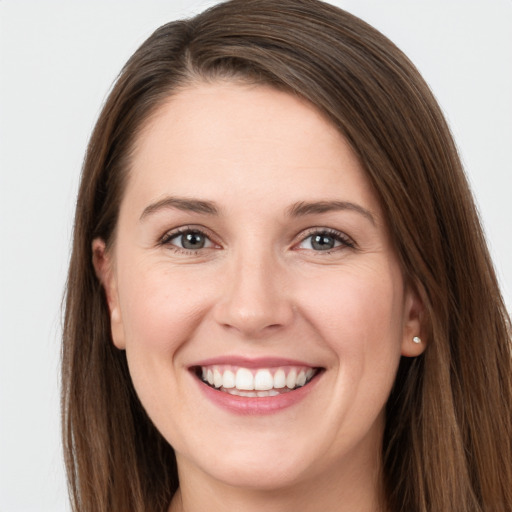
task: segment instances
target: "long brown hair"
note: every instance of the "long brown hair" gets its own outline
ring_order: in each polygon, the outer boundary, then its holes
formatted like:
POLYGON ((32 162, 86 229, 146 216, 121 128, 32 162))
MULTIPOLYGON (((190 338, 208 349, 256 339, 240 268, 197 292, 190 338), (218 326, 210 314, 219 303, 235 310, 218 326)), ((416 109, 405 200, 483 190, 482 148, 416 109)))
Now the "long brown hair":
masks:
POLYGON ((475 207, 452 137, 434 97, 414 66, 386 37, 354 16, 317 0, 234 0, 218 5, 189 20, 169 23, 158 29, 127 62, 107 100, 92 135, 85 160, 77 204, 73 246, 67 286, 63 349, 63 436, 73 510, 84 512, 131 511, 165 511, 179 483, 173 450, 149 420, 132 387, 124 353, 112 346, 107 304, 92 264, 91 243, 97 236, 112 244, 134 140, 143 124, 170 94, 196 81, 241 80, 270 85, 307 99, 326 115, 352 145, 380 198, 406 278, 416 287, 426 307, 425 329, 428 347, 422 356, 413 359, 403 358, 388 404, 383 450, 386 507, 395 512, 485 511, 500 512, 512 511, 512 376, 510 322, 502 300, 475 207))

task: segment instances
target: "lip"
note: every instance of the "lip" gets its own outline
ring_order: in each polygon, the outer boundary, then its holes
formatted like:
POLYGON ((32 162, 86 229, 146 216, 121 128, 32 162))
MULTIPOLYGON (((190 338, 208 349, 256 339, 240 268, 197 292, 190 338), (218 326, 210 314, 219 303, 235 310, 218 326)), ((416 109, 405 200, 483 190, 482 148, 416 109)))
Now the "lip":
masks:
POLYGON ((195 367, 202 366, 225 365, 230 365, 253 369, 254 368, 273 368, 283 366, 297 366, 315 368, 319 365, 313 365, 306 362, 292 359, 271 357, 259 358, 250 358, 231 355, 206 359, 207 360, 202 360, 189 366, 189 369, 195 367))
POLYGON ((230 365, 248 368, 270 368, 286 366, 297 366, 315 368, 319 367, 301 361, 283 358, 251 358, 232 356, 225 356, 199 361, 189 367, 190 374, 199 387, 201 393, 213 404, 231 413, 239 415, 266 415, 276 413, 300 403, 313 391, 324 373, 323 369, 306 385, 292 391, 273 396, 263 397, 249 397, 232 395, 209 386, 195 375, 194 369, 200 366, 225 365, 230 365))

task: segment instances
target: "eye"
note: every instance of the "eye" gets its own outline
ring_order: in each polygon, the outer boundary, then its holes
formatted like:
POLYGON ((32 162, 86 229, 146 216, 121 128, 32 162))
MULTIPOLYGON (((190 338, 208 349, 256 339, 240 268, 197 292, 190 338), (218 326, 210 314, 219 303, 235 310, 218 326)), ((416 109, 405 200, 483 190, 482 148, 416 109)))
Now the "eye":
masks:
POLYGON ((340 232, 333 230, 317 230, 304 237, 298 246, 298 248, 316 251, 330 251, 339 247, 356 247, 349 237, 340 232))
POLYGON ((178 249, 189 251, 199 250, 216 246, 206 234, 199 230, 186 228, 186 229, 171 232, 165 235, 161 242, 164 245, 171 245, 178 249))

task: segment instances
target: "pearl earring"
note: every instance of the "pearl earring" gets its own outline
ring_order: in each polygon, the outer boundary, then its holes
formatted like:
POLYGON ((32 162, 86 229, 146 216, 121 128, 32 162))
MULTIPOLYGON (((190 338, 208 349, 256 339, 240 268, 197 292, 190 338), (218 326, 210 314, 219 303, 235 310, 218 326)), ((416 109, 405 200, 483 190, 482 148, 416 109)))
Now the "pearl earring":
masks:
POLYGON ((421 338, 417 336, 414 336, 412 340, 414 343, 419 344, 422 342, 421 338))

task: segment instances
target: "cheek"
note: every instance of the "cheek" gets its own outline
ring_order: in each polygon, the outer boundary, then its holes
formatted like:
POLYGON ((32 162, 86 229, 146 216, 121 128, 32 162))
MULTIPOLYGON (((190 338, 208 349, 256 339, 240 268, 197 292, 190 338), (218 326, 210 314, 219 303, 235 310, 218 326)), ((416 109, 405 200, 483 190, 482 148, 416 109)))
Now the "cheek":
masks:
POLYGON ((324 340, 337 355, 338 364, 345 365, 351 362, 350 373, 356 373, 368 365, 370 360, 376 369, 383 366, 395 365, 400 356, 403 318, 403 291, 401 274, 397 269, 391 268, 384 270, 374 267, 363 268, 358 266, 308 280, 301 292, 303 314, 321 335, 324 340))
POLYGON ((183 341, 191 337, 205 309, 205 300, 208 295, 203 286, 198 288, 199 283, 193 277, 179 269, 173 272, 167 269, 161 270, 158 265, 151 268, 139 268, 131 274, 132 277, 122 280, 126 284, 126 288, 120 290, 121 307, 127 342, 127 351, 148 351, 148 356, 153 352, 157 355, 172 355, 179 347, 183 341))
POLYGON ((156 425, 166 425, 168 430, 173 432, 172 438, 177 439, 177 432, 169 415, 169 410, 173 410, 179 418, 179 411, 187 410, 191 405, 179 399, 182 382, 179 378, 180 370, 180 351, 194 335, 205 313, 208 293, 204 285, 199 289, 201 281, 180 269, 174 272, 153 263, 151 267, 138 266, 136 270, 129 266, 125 267, 124 279, 120 280, 124 285, 120 290, 120 300, 126 343, 126 353, 130 374, 138 396, 146 411, 156 425))
POLYGON ((326 374, 333 393, 326 400, 324 409, 327 421, 333 428, 331 451, 345 450, 345 439, 362 439, 377 422, 382 413, 394 382, 401 354, 403 298, 401 274, 378 272, 354 272, 339 273, 336 279, 317 280, 314 288, 309 286, 308 301, 304 309, 308 311, 308 321, 321 336, 324 343, 328 345, 332 355, 330 371, 326 374))

